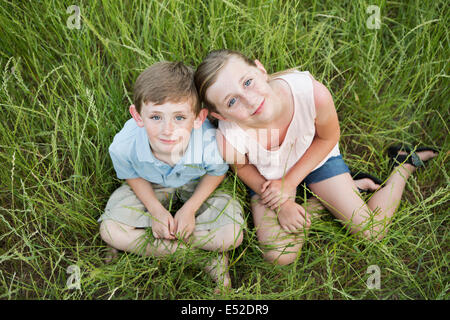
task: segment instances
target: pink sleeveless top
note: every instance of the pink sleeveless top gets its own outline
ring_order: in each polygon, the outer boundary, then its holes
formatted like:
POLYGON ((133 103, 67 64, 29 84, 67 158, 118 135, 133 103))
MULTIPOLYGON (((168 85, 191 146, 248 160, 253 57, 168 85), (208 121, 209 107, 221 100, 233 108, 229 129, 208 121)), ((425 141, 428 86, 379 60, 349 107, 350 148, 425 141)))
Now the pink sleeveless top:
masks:
MULTIPOLYGON (((230 121, 219 121, 218 127, 225 138, 237 151, 243 154, 247 154, 250 163, 256 166, 262 176, 269 180, 281 179, 303 155, 310 146, 315 135, 315 120, 316 116, 312 80, 308 71, 301 72, 296 71, 276 77, 285 81, 289 86, 293 97, 294 105, 294 114, 283 142, 278 148, 270 150, 265 149, 256 139, 257 135, 263 140, 271 134, 265 129, 252 129, 244 130, 235 123, 230 121)), ((332 150, 319 164, 314 170, 323 165, 329 158, 340 155, 338 142, 332 150)), ((277 133, 273 131, 272 139, 277 133)))

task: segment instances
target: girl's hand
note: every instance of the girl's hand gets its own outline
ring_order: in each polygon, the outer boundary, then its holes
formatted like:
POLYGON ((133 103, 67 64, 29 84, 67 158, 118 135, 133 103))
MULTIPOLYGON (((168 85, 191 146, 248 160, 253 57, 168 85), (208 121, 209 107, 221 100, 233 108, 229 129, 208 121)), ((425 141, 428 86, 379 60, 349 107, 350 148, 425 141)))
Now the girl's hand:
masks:
POLYGON ((195 211, 194 211, 184 206, 179 209, 175 215, 174 219, 175 223, 175 232, 176 238, 180 239, 187 240, 193 232, 195 228, 195 211))
POLYGON ((173 218, 169 211, 165 210, 161 210, 151 214, 153 218, 152 223, 152 228, 153 236, 157 239, 162 239, 175 240, 175 223, 173 218))
POLYGON ((280 207, 280 211, 278 213, 278 220, 281 226, 286 232, 291 233, 298 233, 302 231, 304 227, 310 226, 310 219, 306 215, 304 208, 300 205, 291 200, 288 200, 280 207))
POLYGON ((280 179, 275 180, 268 180, 262 185, 261 194, 261 203, 265 205, 268 208, 274 210, 278 207, 284 204, 286 200, 288 200, 290 196, 294 195, 295 196, 296 188, 289 185, 287 181, 283 181, 280 179))

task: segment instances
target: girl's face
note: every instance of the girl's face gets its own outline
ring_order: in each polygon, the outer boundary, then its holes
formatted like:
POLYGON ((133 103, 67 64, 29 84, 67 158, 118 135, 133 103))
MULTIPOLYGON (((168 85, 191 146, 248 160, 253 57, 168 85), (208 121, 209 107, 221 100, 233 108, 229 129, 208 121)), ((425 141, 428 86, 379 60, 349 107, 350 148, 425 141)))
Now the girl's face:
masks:
POLYGON ((251 66, 241 59, 237 57, 231 57, 219 72, 216 80, 207 90, 205 95, 207 100, 214 105, 219 113, 211 112, 213 116, 221 120, 228 120, 249 127, 262 125, 270 121, 273 114, 273 107, 274 93, 268 82, 268 76, 266 71, 260 62, 256 60, 257 67, 251 66))

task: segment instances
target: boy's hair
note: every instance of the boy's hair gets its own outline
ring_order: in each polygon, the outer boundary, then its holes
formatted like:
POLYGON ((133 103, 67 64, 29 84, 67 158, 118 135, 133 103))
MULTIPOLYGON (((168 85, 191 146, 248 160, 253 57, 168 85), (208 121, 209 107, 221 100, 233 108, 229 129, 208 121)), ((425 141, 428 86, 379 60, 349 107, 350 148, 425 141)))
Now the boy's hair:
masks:
POLYGON ((203 102, 208 110, 213 112, 217 112, 216 107, 212 103, 207 100, 206 96, 206 92, 209 87, 216 81, 218 73, 223 67, 226 63, 231 57, 236 57, 240 58, 248 64, 252 66, 256 67, 256 63, 251 59, 246 56, 240 52, 226 49, 212 51, 208 54, 198 67, 195 73, 194 79, 197 89, 200 100, 203 102))
POLYGON ((191 103, 193 112, 198 115, 201 109, 201 105, 194 82, 194 70, 180 62, 170 62, 164 61, 153 64, 142 72, 138 77, 135 83, 133 93, 133 102, 138 113, 141 113, 143 105, 150 102, 159 105, 169 102, 179 103, 187 100, 191 103))

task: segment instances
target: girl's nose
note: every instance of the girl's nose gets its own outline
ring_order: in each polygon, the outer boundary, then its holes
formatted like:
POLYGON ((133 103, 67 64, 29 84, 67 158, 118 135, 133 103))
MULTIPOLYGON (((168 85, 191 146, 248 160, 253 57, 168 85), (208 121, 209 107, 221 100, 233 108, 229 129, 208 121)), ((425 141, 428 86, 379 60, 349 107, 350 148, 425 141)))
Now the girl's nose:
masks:
POLYGON ((259 99, 257 95, 255 94, 247 94, 245 98, 246 102, 247 108, 251 109, 255 109, 253 108, 258 107, 259 99))

